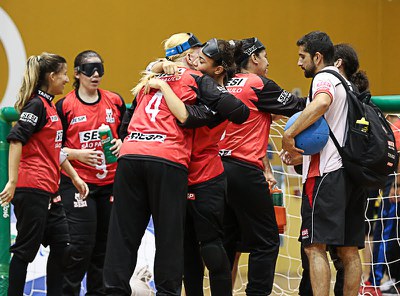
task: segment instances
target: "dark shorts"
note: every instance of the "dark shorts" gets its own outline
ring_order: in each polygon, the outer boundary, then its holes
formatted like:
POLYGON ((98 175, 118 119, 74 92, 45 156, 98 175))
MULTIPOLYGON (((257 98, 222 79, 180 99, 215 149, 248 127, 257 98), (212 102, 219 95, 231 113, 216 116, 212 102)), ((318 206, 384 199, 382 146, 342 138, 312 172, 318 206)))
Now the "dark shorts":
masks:
POLYGON ((188 216, 187 219, 193 221, 194 228, 198 242, 206 242, 214 239, 223 237, 223 217, 225 204, 226 190, 226 177, 224 173, 204 183, 193 185, 188 188, 187 212, 188 216))
POLYGON ((366 194, 364 190, 353 186, 343 169, 325 174, 320 177, 309 178, 304 185, 303 190, 301 214, 302 216, 302 224, 300 234, 300 239, 304 246, 307 246, 314 243, 318 243, 336 246, 356 246, 360 248, 364 248, 364 228, 365 206, 366 194))
POLYGON ((10 251, 22 259, 28 262, 33 261, 39 249, 40 244, 53 246, 64 246, 68 244, 70 240, 68 230, 68 226, 63 206, 60 197, 52 197, 50 194, 30 192, 17 192, 12 201, 14 207, 14 211, 17 221, 17 229, 18 233, 16 239, 15 244, 10 247, 10 251))
POLYGON ((237 162, 232 160, 222 159, 227 177, 227 204, 224 215, 224 244, 230 244, 235 240, 238 242, 237 251, 248 252, 262 249, 268 246, 279 246, 279 234, 272 201, 266 180, 262 170, 254 167, 244 166, 237 162))

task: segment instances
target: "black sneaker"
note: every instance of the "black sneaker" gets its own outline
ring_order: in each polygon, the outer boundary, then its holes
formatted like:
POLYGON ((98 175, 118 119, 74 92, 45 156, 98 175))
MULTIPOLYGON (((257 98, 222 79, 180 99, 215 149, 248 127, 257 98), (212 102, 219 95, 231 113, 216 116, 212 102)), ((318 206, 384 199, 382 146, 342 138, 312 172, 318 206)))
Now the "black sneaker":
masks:
POLYGON ((400 295, 400 287, 396 286, 391 286, 389 290, 382 292, 382 295, 385 296, 400 295))

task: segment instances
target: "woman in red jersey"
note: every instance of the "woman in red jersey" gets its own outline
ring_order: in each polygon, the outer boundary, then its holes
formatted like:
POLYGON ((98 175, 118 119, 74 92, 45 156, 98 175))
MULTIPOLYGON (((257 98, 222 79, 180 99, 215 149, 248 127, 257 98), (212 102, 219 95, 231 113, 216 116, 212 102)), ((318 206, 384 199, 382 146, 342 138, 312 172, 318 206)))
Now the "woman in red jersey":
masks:
MULTIPOLYGON (((203 295, 204 264, 209 271, 211 295, 232 295, 232 285, 229 261, 222 243, 223 233, 223 216, 225 204, 226 184, 226 179, 221 159, 218 154, 219 150, 218 144, 229 121, 217 114, 211 116, 207 125, 195 129, 192 151, 189 166, 187 215, 185 229, 184 264, 184 277, 185 291, 187 296, 203 295)), ((224 40, 213 38, 208 41, 202 46, 198 58, 194 64, 197 70, 212 77, 219 84, 220 88, 225 90, 224 85, 235 73, 235 67, 233 53, 234 47, 224 40)), ((177 97, 165 96, 167 103, 171 110, 182 123, 182 127, 191 127, 181 115, 187 109, 193 109, 199 106, 186 106, 177 97)), ((153 79, 148 82, 151 87, 160 88, 167 84, 160 79, 153 79)), ((198 104, 207 104, 206 100, 199 98, 198 104)))
POLYGON ((248 38, 236 43, 235 59, 239 72, 227 84, 227 89, 250 108, 250 115, 246 122, 240 125, 229 123, 224 137, 220 143, 220 150, 228 182, 227 207, 224 219, 224 246, 232 263, 234 260, 238 242, 240 242, 240 251, 249 252, 247 295, 269 295, 272 290, 275 266, 279 248, 279 236, 272 202, 267 181, 271 171, 265 157, 266 153, 271 122, 271 114, 275 114, 289 116, 305 108, 305 100, 294 96, 281 88, 273 81, 265 77, 267 73, 269 64, 267 58, 265 47, 257 38, 248 38))
MULTIPOLYGON (((193 130, 181 128, 168 107, 164 95, 169 95, 174 92, 183 103, 194 104, 199 98, 199 94, 208 99, 213 107, 220 111, 223 116, 238 123, 246 119, 249 111, 241 102, 224 90, 219 88, 217 83, 210 77, 189 69, 189 62, 197 58, 200 42, 192 42, 193 35, 183 33, 174 35, 165 42, 166 54, 169 59, 178 63, 177 75, 159 74, 159 78, 167 82, 159 89, 152 89, 148 92, 144 86, 150 76, 146 76, 135 90, 136 98, 133 104, 134 109, 121 150, 115 181, 115 202, 112 212, 105 267, 105 281, 108 295, 129 295, 130 291, 128 282, 136 264, 137 250, 151 214, 154 220, 156 252, 154 272, 157 295, 181 295, 181 287, 183 268, 183 244, 187 189, 188 167, 192 150, 193 130)), ((183 110, 189 112, 185 122, 196 122, 199 118, 189 110, 183 110)))
POLYGON ((79 177, 68 161, 61 154, 62 126, 53 103, 54 96, 63 93, 65 84, 69 82, 66 62, 64 58, 55 54, 43 53, 41 55, 29 57, 22 84, 15 107, 22 114, 6 139, 10 142, 9 165, 9 179, 4 189, 0 194, 2 204, 12 202, 17 220, 17 235, 15 243, 10 249, 13 254, 10 264, 8 295, 23 295, 28 263, 33 261, 41 244, 50 245, 50 252, 47 265, 47 295, 61 295, 62 269, 63 261, 69 242, 68 227, 58 190, 58 185, 60 176, 59 169, 60 164, 69 176, 76 187, 80 198, 84 199, 88 193, 87 185, 79 177))
POLYGON ((99 88, 104 72, 103 60, 98 53, 92 50, 86 50, 77 55, 74 62, 75 72, 74 89, 56 104, 57 110, 62 121, 64 133, 63 142, 64 149, 68 154, 68 158, 81 177, 89 186, 90 191, 86 200, 81 200, 71 182, 70 178, 63 171, 61 176, 60 193, 63 199, 71 236, 71 254, 66 269, 63 285, 63 294, 68 295, 79 295, 81 283, 87 271, 87 295, 105 295, 103 280, 103 268, 111 206, 113 201, 113 185, 117 162, 107 163, 105 157, 97 128, 104 124, 109 126, 113 137, 111 150, 117 157, 122 143, 118 136, 118 130, 126 108, 123 99, 116 93, 99 88))

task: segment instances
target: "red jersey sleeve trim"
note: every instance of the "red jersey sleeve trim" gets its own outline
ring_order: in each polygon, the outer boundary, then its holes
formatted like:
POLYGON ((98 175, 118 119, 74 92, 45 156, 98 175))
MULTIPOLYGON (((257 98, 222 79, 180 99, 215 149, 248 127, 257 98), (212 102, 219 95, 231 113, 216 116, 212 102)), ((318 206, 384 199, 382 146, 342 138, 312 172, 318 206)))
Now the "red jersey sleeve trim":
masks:
POLYGON ((322 93, 326 93, 331 99, 331 105, 333 100, 333 95, 327 90, 323 90, 325 89, 316 91, 313 97, 313 100, 318 94, 322 93))

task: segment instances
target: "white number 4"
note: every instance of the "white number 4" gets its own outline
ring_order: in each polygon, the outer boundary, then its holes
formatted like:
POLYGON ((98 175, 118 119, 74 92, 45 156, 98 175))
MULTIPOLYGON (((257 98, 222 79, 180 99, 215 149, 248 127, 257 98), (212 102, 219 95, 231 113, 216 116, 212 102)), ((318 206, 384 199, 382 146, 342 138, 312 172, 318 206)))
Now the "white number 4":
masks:
POLYGON ((156 117, 160 110, 159 109, 160 104, 163 97, 163 95, 161 91, 157 91, 150 100, 146 107, 145 108, 145 112, 151 115, 151 121, 154 122, 156 121, 156 117))

